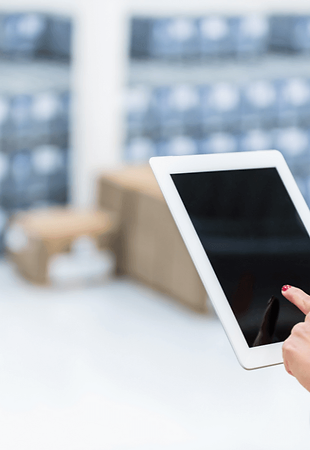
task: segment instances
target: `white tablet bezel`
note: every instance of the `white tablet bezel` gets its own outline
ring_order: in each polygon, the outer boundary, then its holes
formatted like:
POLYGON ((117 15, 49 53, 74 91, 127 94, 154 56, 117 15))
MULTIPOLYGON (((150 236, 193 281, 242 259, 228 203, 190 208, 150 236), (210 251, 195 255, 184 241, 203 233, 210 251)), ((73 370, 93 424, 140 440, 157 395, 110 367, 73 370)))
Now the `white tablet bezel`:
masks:
POLYGON ((277 343, 255 347, 249 347, 227 300, 223 290, 207 256, 198 236, 170 175, 178 173, 264 168, 276 168, 299 215, 310 237, 310 214, 309 209, 281 153, 276 150, 266 150, 264 151, 216 154, 181 156, 154 157, 150 159, 150 164, 171 212, 212 303, 240 363, 246 369, 253 369, 282 363, 282 343, 277 343))

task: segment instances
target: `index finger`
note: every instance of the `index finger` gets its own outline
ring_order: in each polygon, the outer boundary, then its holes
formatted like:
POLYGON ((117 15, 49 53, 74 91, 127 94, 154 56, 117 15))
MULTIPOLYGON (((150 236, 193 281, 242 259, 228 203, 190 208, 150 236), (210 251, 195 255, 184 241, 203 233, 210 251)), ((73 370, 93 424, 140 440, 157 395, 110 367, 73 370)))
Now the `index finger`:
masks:
POLYGON ((300 289, 289 285, 284 285, 286 286, 283 286, 281 291, 283 296, 296 306, 306 315, 310 312, 310 296, 300 289))

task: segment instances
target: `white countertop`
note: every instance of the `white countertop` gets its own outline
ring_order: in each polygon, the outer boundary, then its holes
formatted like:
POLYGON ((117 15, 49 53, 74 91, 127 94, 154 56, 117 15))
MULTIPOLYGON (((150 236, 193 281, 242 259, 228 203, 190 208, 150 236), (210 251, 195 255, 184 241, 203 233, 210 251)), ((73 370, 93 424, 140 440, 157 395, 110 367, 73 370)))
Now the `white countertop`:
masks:
POLYGON ((0 450, 245 450, 308 450, 310 438, 310 395, 280 366, 248 372, 240 367, 221 327, 214 315, 200 316, 143 286, 126 279, 112 280, 99 286, 67 289, 34 287, 22 280, 6 262, 0 261, 0 450))

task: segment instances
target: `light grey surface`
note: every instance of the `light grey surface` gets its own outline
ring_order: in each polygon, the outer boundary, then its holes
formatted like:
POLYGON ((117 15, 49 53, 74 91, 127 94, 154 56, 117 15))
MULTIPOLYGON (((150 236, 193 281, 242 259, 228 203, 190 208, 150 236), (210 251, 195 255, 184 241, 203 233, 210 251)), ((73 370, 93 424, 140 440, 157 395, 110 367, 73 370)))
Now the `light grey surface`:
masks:
POLYGON ((69 64, 55 61, 35 61, 31 62, 25 61, 18 61, 0 60, 0 94, 10 95, 25 94, 30 94, 38 92, 53 90, 68 90, 71 83, 71 73, 69 64))
POLYGON ((309 418, 310 406, 309 394, 279 366, 248 372, 239 366, 220 324, 214 316, 201 316, 144 287, 126 279, 109 281, 101 285, 68 289, 35 287, 22 280, 6 262, 0 261, 1 294, 0 299, 0 449, 5 450, 183 450, 309 450, 310 432, 309 418))
POLYGON ((227 59, 215 61, 195 62, 194 60, 190 62, 179 62, 151 61, 134 61, 129 64, 127 78, 129 84, 140 84, 153 86, 169 84, 175 85, 179 83, 200 84, 219 82, 229 82, 240 84, 253 80, 268 79, 278 79, 300 77, 310 77, 310 55, 288 55, 272 54, 261 57, 246 60, 227 59))

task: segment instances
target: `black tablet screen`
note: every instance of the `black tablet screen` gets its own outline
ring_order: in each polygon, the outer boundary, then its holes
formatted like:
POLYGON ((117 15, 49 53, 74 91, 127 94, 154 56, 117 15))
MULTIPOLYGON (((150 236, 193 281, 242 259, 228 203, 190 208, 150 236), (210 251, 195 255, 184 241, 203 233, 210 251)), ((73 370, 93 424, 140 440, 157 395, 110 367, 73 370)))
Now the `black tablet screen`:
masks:
POLYGON ((172 174, 172 178, 202 244, 249 346, 254 346, 283 341, 288 337, 294 324, 304 320, 304 315, 281 295, 281 286, 287 284, 298 286, 310 294, 310 241, 309 236, 278 173, 275 168, 267 168, 172 174))

